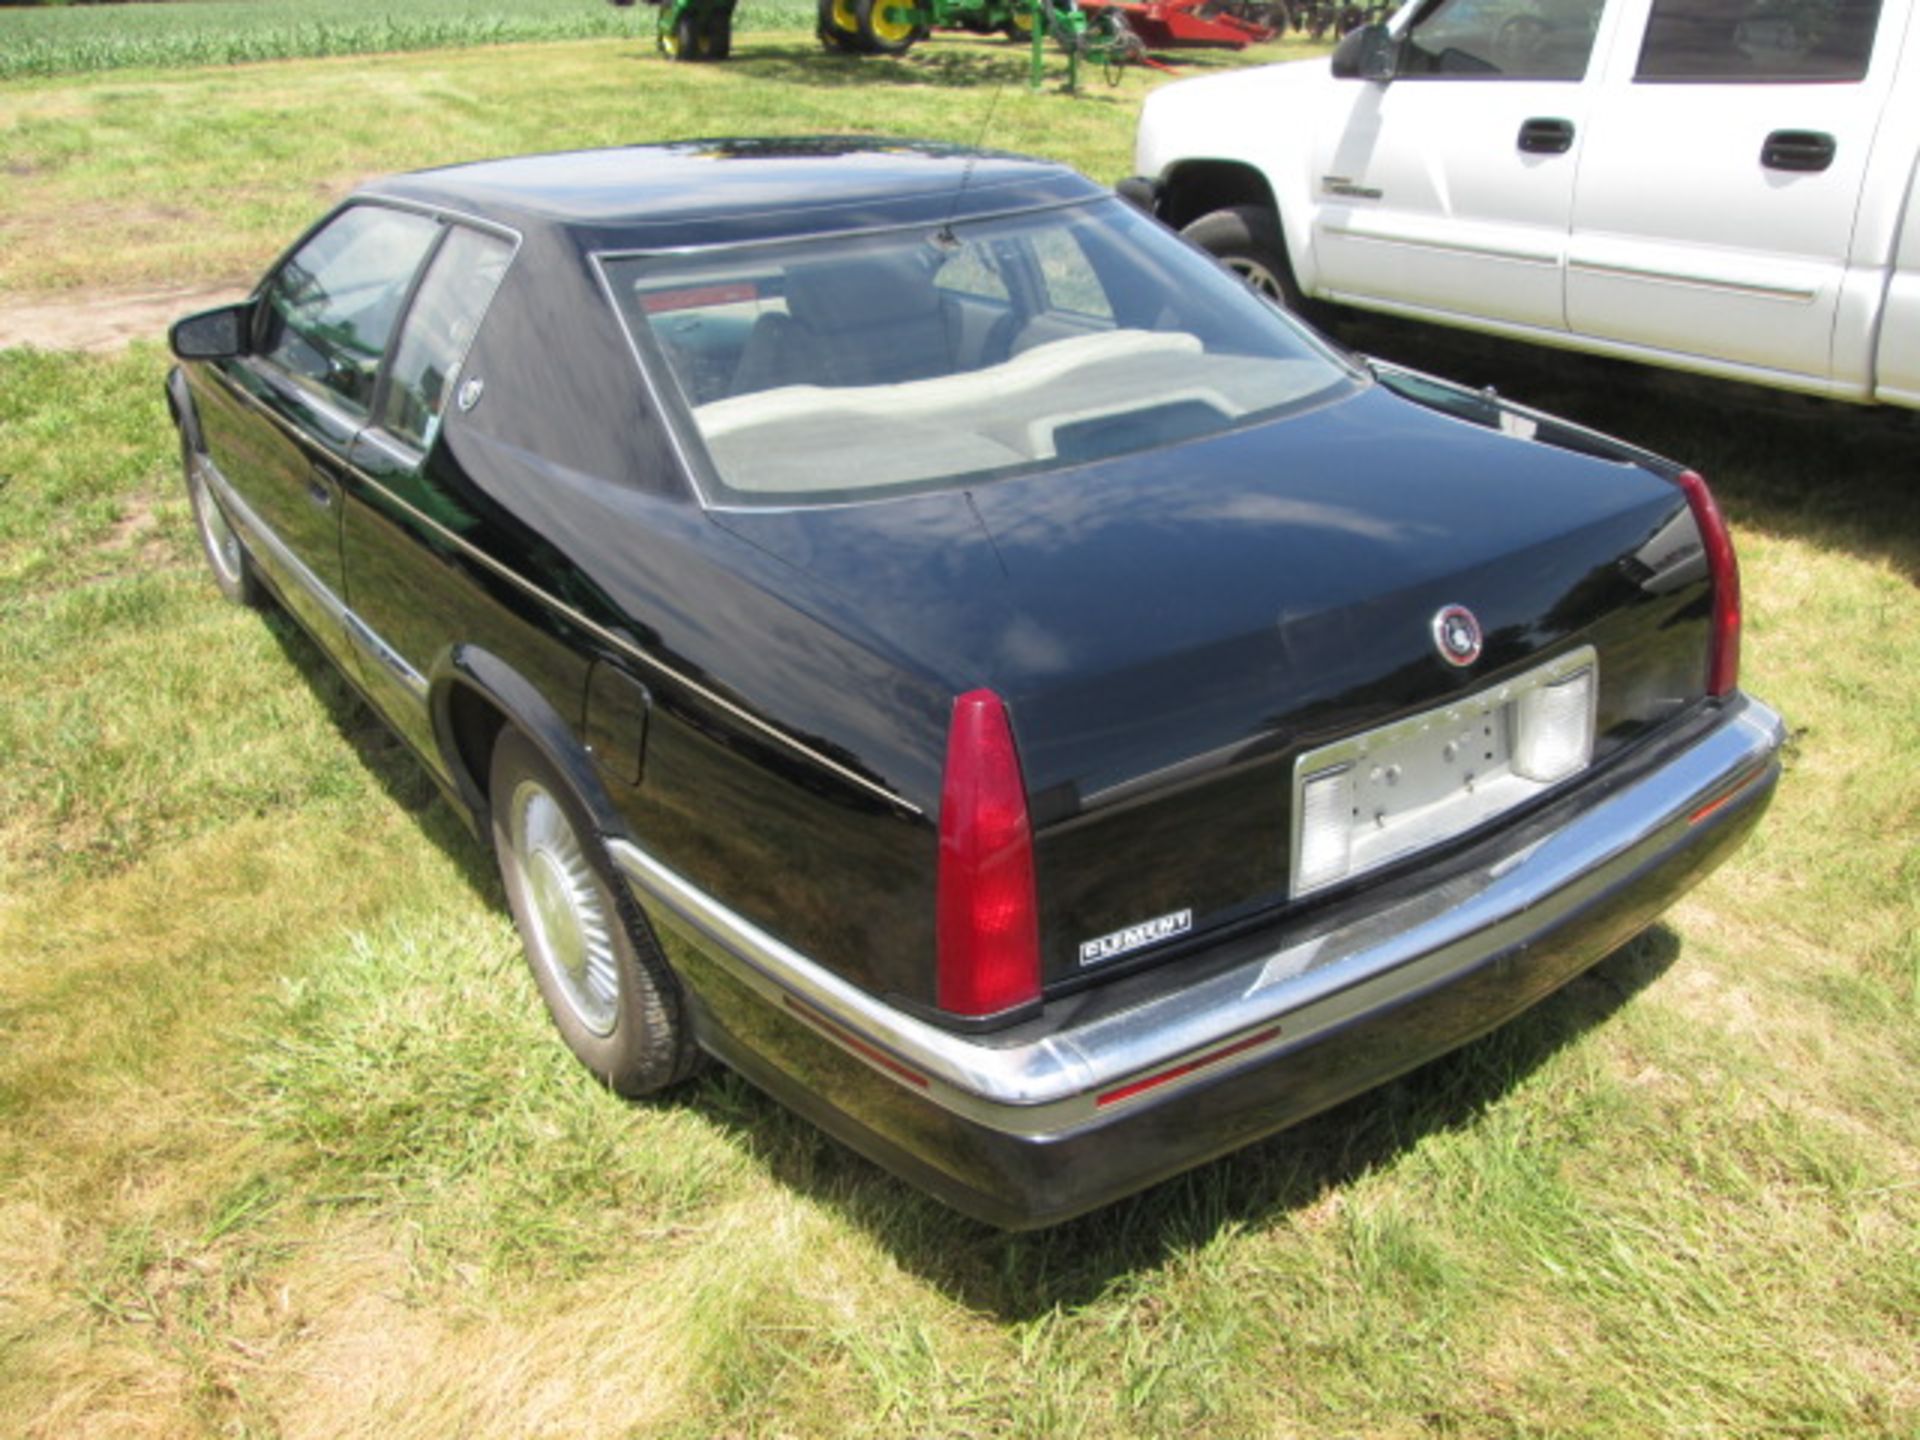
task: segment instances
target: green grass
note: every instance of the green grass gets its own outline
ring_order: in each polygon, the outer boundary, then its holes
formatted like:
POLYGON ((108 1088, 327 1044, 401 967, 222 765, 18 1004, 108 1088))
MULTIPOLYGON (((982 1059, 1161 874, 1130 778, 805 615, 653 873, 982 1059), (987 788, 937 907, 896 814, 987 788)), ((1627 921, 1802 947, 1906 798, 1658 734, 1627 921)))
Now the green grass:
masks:
MULTIPOLYGON (((809 34, 747 36, 725 65, 674 65, 655 56, 650 42, 610 40, 433 52, 356 62, 298 61, 263 69, 126 72, 91 79, 17 82, 0 90, 0 295, 220 282, 245 288, 288 239, 354 184, 371 175, 511 153, 724 134, 889 133, 996 146, 1059 158, 1108 181, 1129 173, 1133 115, 1143 93, 1166 77, 1135 68, 1115 90, 1091 76, 1078 100, 1027 90, 1028 51, 1008 43, 942 35, 898 61, 826 55, 809 34)), ((1182 73, 1204 73, 1236 62, 1220 52, 1189 52, 1182 73)), ((1307 46, 1262 46, 1260 59, 1308 53, 1307 46)), ((1064 61, 1050 59, 1049 86, 1064 80, 1064 61)))
MULTIPOLYGON (((134 68, 183 67, 591 37, 650 37, 658 12, 642 4, 619 10, 599 0, 405 0, 324 0, 171 0, 167 3, 66 6, 0 10, 0 79, 134 68)), ((735 17, 738 31, 791 29, 812 23, 812 9, 800 0, 747 0, 735 17)))
MULTIPOLYGON (((1786 784, 1756 840, 1655 930, 1532 1013, 1475 1046, 1270 1141, 1053 1233, 1010 1238, 955 1219, 722 1072, 655 1103, 625 1104, 591 1086, 551 1039, 485 854, 295 626, 221 605, 195 554, 152 343, 112 357, 0 351, 0 1430, 25 1436, 725 1436, 1914 1435, 1920 1428, 1920 542, 1909 427, 1722 387, 1676 388, 1641 372, 1372 326, 1365 343, 1552 405, 1704 466, 1737 529, 1748 595, 1747 683, 1795 723, 1786 784)), ((908 64, 822 68, 798 36, 769 37, 736 69, 664 66, 600 42, 258 69, 19 85, 0 92, 12 153, 39 168, 0 195, 9 227, 86 248, 96 285, 246 273, 356 169, 640 133, 863 125, 943 136, 975 128, 989 90, 932 81, 995 75, 996 51, 942 39, 908 64), (191 203, 161 272, 142 209, 191 203)), ((993 138, 1120 174, 1142 76, 1111 98, 1001 95, 993 138)), ((9 245, 0 264, 27 295, 76 279, 9 245)))

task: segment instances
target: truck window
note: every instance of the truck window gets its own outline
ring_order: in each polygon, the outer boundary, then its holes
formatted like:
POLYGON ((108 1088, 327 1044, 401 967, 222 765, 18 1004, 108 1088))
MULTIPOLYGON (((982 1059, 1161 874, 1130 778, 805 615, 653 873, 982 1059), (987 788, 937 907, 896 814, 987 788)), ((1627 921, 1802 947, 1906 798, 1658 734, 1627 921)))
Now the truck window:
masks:
POLYGON ((1635 77, 1637 81, 1714 83, 1833 82, 1859 81, 1867 73, 1882 0, 1654 0, 1635 77))
POLYGON ((1401 78, 1579 80, 1585 74, 1604 0, 1440 0, 1427 8, 1411 26, 1397 73, 1401 78))

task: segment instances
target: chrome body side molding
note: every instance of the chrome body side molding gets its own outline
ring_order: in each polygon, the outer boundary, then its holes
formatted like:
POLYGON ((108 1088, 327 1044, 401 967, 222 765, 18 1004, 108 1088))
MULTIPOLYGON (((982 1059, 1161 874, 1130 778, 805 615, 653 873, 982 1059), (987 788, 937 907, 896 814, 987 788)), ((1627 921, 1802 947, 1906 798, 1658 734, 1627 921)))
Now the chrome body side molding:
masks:
POLYGON ((855 987, 700 890, 635 844, 613 839, 609 850, 644 905, 661 907, 704 940, 702 950, 734 979, 780 1010, 814 1012, 829 1024, 816 1027, 875 1071, 948 1111, 994 1132, 1033 1139, 1068 1136, 1149 1103, 1131 1082, 1177 1070, 1150 1089, 1155 1101, 1310 1047, 1356 1021, 1446 984, 1497 957, 1553 933, 1649 869, 1681 864, 1709 831, 1708 815, 1767 794, 1785 729, 1778 715, 1758 701, 1739 695, 1709 731, 1543 834, 1527 830, 1494 859, 1346 924, 1307 924, 1276 947, 1206 978, 1028 1040, 965 1035, 943 1029, 855 987))
POLYGON ((220 506, 253 552, 264 560, 272 575, 299 586, 343 632, 346 639, 359 654, 397 680, 405 693, 425 710, 428 697, 428 684, 412 665, 359 617, 281 541, 226 479, 209 457, 204 457, 206 478, 220 506))

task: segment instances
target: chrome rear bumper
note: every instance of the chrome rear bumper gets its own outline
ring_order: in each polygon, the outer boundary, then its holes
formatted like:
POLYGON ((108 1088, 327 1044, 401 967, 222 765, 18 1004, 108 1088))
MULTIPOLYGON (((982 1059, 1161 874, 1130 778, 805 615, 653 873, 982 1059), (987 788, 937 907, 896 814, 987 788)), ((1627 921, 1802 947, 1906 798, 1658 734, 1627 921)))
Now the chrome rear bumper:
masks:
POLYGON ((1004 1224, 1046 1223, 1221 1152, 1221 1127, 1167 1124, 1191 1096, 1207 1098, 1207 1116, 1226 1114, 1219 1097, 1238 1087, 1265 1092, 1285 1073, 1291 1089, 1236 1125, 1234 1144, 1279 1126, 1462 1043, 1505 1019, 1622 943, 1730 853, 1771 796, 1784 727, 1764 704, 1738 695, 1668 754, 1472 850, 1473 864, 1382 904, 1331 906, 1325 917, 1234 942, 1181 985, 1147 975, 1049 1005, 1048 1014, 1010 1034, 964 1035, 946 1031, 850 985, 696 889, 634 845, 616 840, 613 855, 666 935, 718 1049, 752 1076, 880 1160, 941 1191, 951 1203, 1004 1224), (1080 1138, 1151 1134, 1135 1166, 1102 1164, 1081 1192, 1048 1165, 1044 1194, 1024 1190, 1022 1159, 990 1151, 1067 1153, 1080 1138), (1392 1016, 1363 1056, 1333 1067, 1351 1081, 1328 1089, 1312 1074, 1316 1056, 1351 1043, 1392 1016), (1502 966, 1515 972, 1507 988, 1487 981, 1502 966), (771 1012, 748 1018, 749 996, 771 1012), (817 1077, 833 1071, 830 1094, 817 1077))

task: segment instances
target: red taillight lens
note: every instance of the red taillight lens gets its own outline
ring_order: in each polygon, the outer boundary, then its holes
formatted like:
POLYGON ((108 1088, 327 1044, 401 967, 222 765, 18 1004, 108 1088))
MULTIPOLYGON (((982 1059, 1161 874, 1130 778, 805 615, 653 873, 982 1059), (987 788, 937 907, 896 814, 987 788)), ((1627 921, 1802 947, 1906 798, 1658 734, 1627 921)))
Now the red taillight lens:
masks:
POLYGON ((1708 694, 1718 697, 1730 694, 1737 685, 1740 656, 1741 608, 1739 572, 1729 530, 1704 478, 1689 470, 1676 478, 1686 497, 1707 556, 1713 591, 1713 619, 1707 682, 1708 694))
POLYGON ((954 704, 941 798, 937 897, 938 1003, 943 1010, 966 1016, 992 1015, 1037 998, 1040 990, 1034 870, 1026 792, 1005 706, 994 692, 982 689, 958 697, 954 704))

